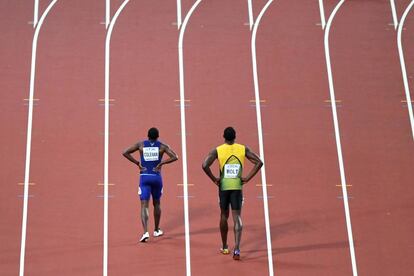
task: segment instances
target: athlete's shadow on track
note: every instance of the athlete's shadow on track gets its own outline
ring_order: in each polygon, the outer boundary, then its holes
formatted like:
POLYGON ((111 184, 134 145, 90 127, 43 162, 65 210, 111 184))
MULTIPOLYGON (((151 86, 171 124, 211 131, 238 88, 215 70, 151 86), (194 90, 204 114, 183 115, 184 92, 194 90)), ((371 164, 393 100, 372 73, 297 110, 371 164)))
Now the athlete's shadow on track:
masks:
MULTIPOLYGON (((310 223, 304 220, 296 220, 276 225, 271 227, 272 243, 273 245, 277 244, 277 240, 286 236, 297 235, 312 231, 318 231, 318 229, 310 223)), ((284 254, 304 251, 325 250, 343 248, 348 248, 349 244, 348 241, 336 241, 338 242, 324 243, 319 243, 279 248, 277 247, 273 247, 273 255, 284 254)), ((262 239, 252 238, 244 241, 242 247, 255 248, 260 248, 257 250, 243 250, 244 260, 252 260, 262 258, 267 258, 266 240, 262 239)), ((256 234, 263 236, 262 232, 263 232, 262 228, 255 227, 246 231, 258 232, 256 234)))

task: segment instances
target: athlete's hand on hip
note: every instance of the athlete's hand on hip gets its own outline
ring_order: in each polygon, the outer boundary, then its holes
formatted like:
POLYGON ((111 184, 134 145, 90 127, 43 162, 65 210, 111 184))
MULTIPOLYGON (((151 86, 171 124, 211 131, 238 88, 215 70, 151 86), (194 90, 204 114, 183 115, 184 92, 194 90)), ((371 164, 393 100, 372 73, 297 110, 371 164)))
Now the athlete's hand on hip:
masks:
POLYGON ((219 187, 220 187, 220 178, 218 178, 216 177, 214 181, 215 184, 219 187))
POLYGON ((139 169, 141 173, 147 171, 147 168, 142 166, 143 165, 138 164, 139 169))
POLYGON ((161 166, 163 165, 159 164, 152 170, 155 172, 160 172, 161 170, 161 166))
POLYGON ((248 179, 244 177, 241 177, 241 179, 242 185, 243 185, 248 182, 248 179))

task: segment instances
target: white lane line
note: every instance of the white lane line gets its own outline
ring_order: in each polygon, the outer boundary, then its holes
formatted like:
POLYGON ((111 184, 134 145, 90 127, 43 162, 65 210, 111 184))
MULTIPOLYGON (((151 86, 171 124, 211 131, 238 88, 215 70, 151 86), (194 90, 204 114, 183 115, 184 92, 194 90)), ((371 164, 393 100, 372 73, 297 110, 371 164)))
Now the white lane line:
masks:
POLYGON ((321 16, 321 25, 322 29, 325 29, 326 23, 325 16, 324 7, 323 0, 319 0, 320 18, 321 16))
POLYGON ((107 30, 110 23, 110 0, 106 0, 105 15, 105 27, 107 30))
POLYGON ((47 15, 58 0, 53 0, 48 6, 45 11, 36 25, 35 31, 32 44, 32 52, 31 67, 30 76, 29 101, 28 120, 27 131, 26 154, 25 167, 24 190, 23 212, 22 219, 21 244, 20 259, 20 263, 19 276, 24 276, 25 255, 26 241, 27 226, 28 208, 29 186, 30 173, 31 151, 32 129, 33 119, 34 90, 36 63, 37 43, 40 30, 47 15))
POLYGON ((258 27, 263 16, 265 12, 270 5, 274 0, 269 0, 263 8, 259 14, 254 25, 251 43, 252 55, 253 76, 255 93, 256 113, 258 132, 259 146, 259 150, 260 156, 264 163, 264 165, 261 170, 262 186, 264 210, 265 224, 267 247, 268 259, 269 275, 274 276, 273 261, 272 246, 271 239, 270 224, 268 203, 267 188, 267 183, 265 169, 266 165, 264 153, 263 135, 261 114, 260 103, 261 103, 260 99, 259 86, 257 66, 256 51, 256 38, 258 27))
POLYGON ((188 195, 188 183, 187 160, 186 131, 185 106, 185 94, 184 71, 183 48, 183 42, 185 30, 189 20, 192 14, 199 4, 200 4, 201 0, 197 0, 193 5, 187 14, 183 22, 182 27, 180 31, 178 44, 179 66, 179 74, 180 96, 181 131, 182 155, 183 179, 184 217, 185 229, 185 237, 186 259, 186 275, 189 276, 191 275, 191 268, 190 245, 190 237, 189 218, 188 195))
POLYGON ((105 116, 105 124, 104 147, 104 220, 103 233, 104 231, 103 240, 103 276, 108 276, 108 214, 109 204, 108 200, 109 196, 109 134, 109 117, 110 91, 109 84, 110 56, 110 41, 112 32, 117 19, 129 0, 125 0, 118 9, 115 14, 113 18, 110 22, 106 37, 105 46, 105 116))
POLYGON ((180 29, 182 23, 182 19, 181 8, 182 10, 181 4, 181 0, 177 0, 177 29, 180 29))
POLYGON ((390 0, 391 9, 393 21, 395 29, 397 29, 398 24, 398 20, 396 11, 395 0, 390 0))
POLYGON ((406 18, 411 9, 414 4, 414 0, 410 2, 410 3, 404 12, 398 27, 398 32, 397 41, 399 54, 402 73, 403 80, 406 96, 407 105, 413 138, 414 141, 414 120, 412 104, 409 87, 408 79, 406 70, 406 66, 404 56, 402 44, 402 31, 404 24, 406 18))
POLYGON ((38 12, 39 4, 39 0, 34 0, 34 15, 33 24, 33 28, 35 28, 38 22, 38 12))
POLYGON ((353 272, 353 276, 358 276, 354 245, 351 222, 351 218, 350 214, 346 184, 345 172, 342 151, 338 118, 337 113, 335 96, 331 64, 329 45, 329 35, 332 22, 337 12, 345 0, 341 0, 336 6, 333 11, 329 18, 326 26, 324 38, 325 52, 329 85, 330 94, 331 106, 333 117, 337 150, 340 173, 342 190, 347 229, 351 259, 352 268, 353 272))
POLYGON ((254 22, 253 15, 252 0, 247 0, 248 4, 248 12, 249 22, 250 30, 252 30, 254 22))

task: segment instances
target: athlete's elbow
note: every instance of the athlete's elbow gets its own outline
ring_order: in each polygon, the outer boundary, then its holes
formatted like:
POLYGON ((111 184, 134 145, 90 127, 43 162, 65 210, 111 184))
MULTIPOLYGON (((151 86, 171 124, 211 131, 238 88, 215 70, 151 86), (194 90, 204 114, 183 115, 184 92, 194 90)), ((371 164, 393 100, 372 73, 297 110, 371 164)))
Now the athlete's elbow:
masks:
POLYGON ((262 167, 264 164, 262 160, 259 160, 258 163, 258 167, 259 169, 262 168, 262 167))

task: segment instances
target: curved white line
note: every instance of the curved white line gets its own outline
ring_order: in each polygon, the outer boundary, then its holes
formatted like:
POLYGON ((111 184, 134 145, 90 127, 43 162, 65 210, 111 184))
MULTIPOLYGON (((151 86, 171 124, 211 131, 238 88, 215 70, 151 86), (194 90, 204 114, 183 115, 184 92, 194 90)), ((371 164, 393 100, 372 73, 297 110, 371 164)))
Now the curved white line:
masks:
POLYGON ((186 259, 186 276, 191 276, 190 240, 189 224, 188 197, 188 183, 187 160, 186 131, 185 106, 184 73, 183 48, 183 42, 185 30, 189 20, 192 14, 196 8, 202 0, 197 0, 193 5, 187 14, 182 24, 180 31, 178 44, 179 66, 179 74, 180 96, 180 103, 181 125, 181 132, 182 154, 183 180, 184 211, 185 229, 185 237, 186 259))
POLYGON ((408 79, 406 70, 406 66, 404 56, 402 45, 402 31, 405 20, 409 12, 414 4, 414 0, 410 2, 410 3, 404 12, 399 25, 398 28, 398 32, 397 41, 399 54, 402 73, 403 80, 406 96, 407 105, 411 127, 413 138, 414 141, 414 120, 412 104, 409 87, 408 79))
POLYGON ((110 0, 108 0, 104 1, 106 2, 105 9, 105 27, 108 28, 108 24, 109 26, 111 20, 110 17, 110 0))
POLYGON ((181 5, 181 0, 177 0, 177 29, 180 29, 182 23, 181 20, 182 22, 181 8, 182 10, 181 5))
POLYGON ((36 26, 38 22, 38 12, 39 4, 39 0, 35 0, 34 3, 34 15, 33 24, 33 28, 36 28, 36 26))
POLYGON ((322 29, 324 29, 326 25, 325 18, 325 14, 324 9, 323 0, 319 0, 320 15, 321 19, 321 25, 322 29))
POLYGON ((398 20, 396 11, 395 0, 390 0, 391 10, 393 20, 394 28, 397 29, 398 24, 398 20))
POLYGON ((257 124, 258 130, 259 150, 260 156, 263 161, 265 165, 261 168, 262 187, 264 207, 265 226, 266 232, 267 249, 268 259, 269 275, 274 276, 273 261, 272 246, 271 239, 270 224, 268 204, 267 185, 266 175, 265 170, 266 165, 264 153, 263 136, 262 124, 260 104, 260 100, 259 85, 257 68, 256 49, 256 38, 258 27, 263 16, 265 12, 270 5, 274 0, 269 0, 263 8, 259 14, 254 25, 251 43, 252 55, 253 75, 255 95, 256 111, 257 124))
POLYGON ((103 242, 103 276, 107 276, 108 272, 108 214, 109 204, 108 200, 109 190, 109 169, 109 119, 109 80, 110 58, 110 40, 113 29, 117 19, 129 0, 125 0, 118 9, 115 14, 109 25, 106 37, 105 48, 105 114, 105 121, 104 150, 104 226, 103 233, 104 231, 103 242))
POLYGON ((252 0, 248 0, 247 3, 248 1, 248 12, 249 24, 250 30, 252 30, 254 22, 253 15, 252 0))
POLYGON ((340 173, 344 207, 346 220, 347 229, 349 245, 353 275, 356 276, 358 275, 356 261, 354 245, 351 222, 346 183, 345 173, 340 136, 339 124, 336 107, 333 79, 332 72, 330 55, 329 44, 329 35, 332 22, 335 15, 345 0, 341 0, 336 6, 333 11, 329 18, 326 26, 324 40, 326 60, 330 94, 331 105, 333 117, 337 150, 340 173))
POLYGON ((36 25, 35 31, 32 44, 31 74, 30 75, 29 101, 28 122, 27 131, 26 154, 25 167, 24 190, 24 199, 23 208, 22 225, 21 240, 20 263, 19 276, 23 276, 24 274, 25 255, 27 227, 28 205, 29 186, 30 172, 31 148, 33 113, 34 86, 35 78, 36 60, 37 44, 39 33, 45 19, 49 12, 58 0, 53 0, 48 6, 45 11, 42 15, 39 21, 36 25))

